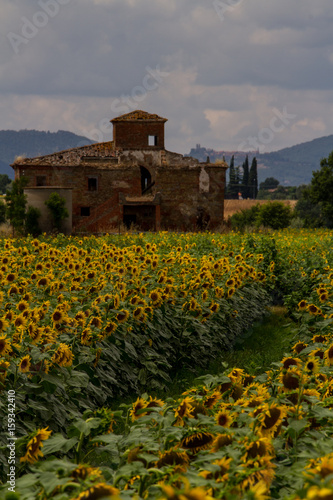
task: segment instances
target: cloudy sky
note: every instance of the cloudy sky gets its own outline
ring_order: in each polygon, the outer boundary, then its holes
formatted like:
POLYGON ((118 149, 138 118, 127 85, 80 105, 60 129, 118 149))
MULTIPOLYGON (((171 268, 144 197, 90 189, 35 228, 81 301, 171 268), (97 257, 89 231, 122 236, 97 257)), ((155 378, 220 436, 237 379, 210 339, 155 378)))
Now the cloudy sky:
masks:
POLYGON ((220 150, 249 150, 272 151, 333 133, 333 15, 332 0, 0 0, 1 49, 0 54, 0 129, 67 130, 87 136, 97 141, 109 140, 111 136, 110 119, 134 109, 141 109, 169 118, 166 127, 166 148, 172 151, 187 153, 196 143, 220 150))

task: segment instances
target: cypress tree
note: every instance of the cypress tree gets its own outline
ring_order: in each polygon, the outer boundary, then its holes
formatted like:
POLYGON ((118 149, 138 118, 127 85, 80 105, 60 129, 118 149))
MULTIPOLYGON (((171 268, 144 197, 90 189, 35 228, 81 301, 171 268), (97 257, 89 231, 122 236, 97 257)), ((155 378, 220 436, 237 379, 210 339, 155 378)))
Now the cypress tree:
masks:
POLYGON ((249 174, 249 179, 248 186, 249 184, 250 197, 254 199, 256 199, 258 192, 258 184, 257 165, 257 161, 255 156, 252 161, 252 162, 249 174))
POLYGON ((246 199, 250 197, 249 178, 249 164, 248 155, 246 155, 246 158, 242 166, 243 170, 242 187, 241 191, 243 199, 246 199))
POLYGON ((240 169, 235 169, 234 164, 234 157, 233 155, 230 161, 229 172, 229 183, 226 192, 226 198, 231 199, 237 199, 238 197, 239 183, 239 174, 238 170, 240 169))

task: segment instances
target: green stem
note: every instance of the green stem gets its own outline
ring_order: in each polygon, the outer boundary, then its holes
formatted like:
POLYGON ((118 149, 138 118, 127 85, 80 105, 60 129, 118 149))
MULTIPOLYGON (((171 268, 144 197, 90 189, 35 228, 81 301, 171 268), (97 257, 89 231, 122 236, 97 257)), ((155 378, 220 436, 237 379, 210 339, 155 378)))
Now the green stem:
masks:
POLYGON ((84 438, 84 434, 83 431, 80 435, 80 439, 76 450, 76 463, 79 464, 80 462, 81 452, 83 444, 84 438))

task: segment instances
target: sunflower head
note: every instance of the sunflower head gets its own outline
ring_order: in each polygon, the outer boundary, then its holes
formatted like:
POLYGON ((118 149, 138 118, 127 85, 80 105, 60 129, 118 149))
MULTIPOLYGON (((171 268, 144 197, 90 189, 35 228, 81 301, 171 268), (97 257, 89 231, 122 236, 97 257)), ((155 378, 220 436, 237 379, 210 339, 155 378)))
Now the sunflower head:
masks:
POLYGON ((142 398, 138 397, 135 403, 133 403, 132 408, 130 411, 130 415, 133 422, 142 416, 146 414, 143 410, 142 412, 143 409, 147 407, 147 401, 142 398))
POLYGON ((232 434, 228 434, 224 433, 225 434, 220 434, 215 437, 212 446, 211 450, 212 452, 216 452, 225 447, 231 444, 233 440, 232 434))
POLYGON ((212 444, 214 439, 214 435, 208 431, 204 429, 198 428, 190 428, 186 434, 183 438, 181 442, 181 447, 185 449, 194 453, 197 453, 198 451, 208 449, 212 444))
POLYGON ((189 458, 186 452, 180 452, 177 448, 173 448, 160 454, 159 460, 157 461, 156 465, 159 469, 165 466, 172 466, 175 468, 175 472, 178 473, 185 472, 187 468, 189 462, 189 458))
POLYGON ((186 396, 183 400, 182 400, 178 406, 175 411, 175 417, 177 418, 176 425, 184 426, 184 418, 189 418, 193 417, 193 410, 194 398, 186 396))
POLYGON ((43 456, 41 449, 43 446, 42 440, 43 441, 47 440, 51 435, 52 431, 47 431, 48 427, 37 430, 32 436, 28 442, 26 448, 26 454, 20 458, 20 462, 27 462, 32 464, 40 459, 38 458, 43 456))
POLYGON ((320 362, 318 358, 318 357, 313 356, 309 356, 304 365, 305 369, 308 374, 313 374, 319 372, 320 362))
POLYGON ((269 406, 264 405, 262 418, 258 418, 261 422, 260 432, 263 437, 275 436, 279 433, 283 420, 286 416, 286 411, 283 407, 273 403, 269 406))
POLYGON ((325 364, 332 366, 333 364, 333 343, 325 352, 325 364))
POLYGON ((11 345, 9 340, 8 340, 6 335, 2 336, 0 336, 0 355, 3 356, 8 355, 11 351, 11 345))
POLYGON ((29 355, 25 355, 20 361, 19 366, 19 370, 22 374, 23 373, 29 372, 31 364, 31 359, 29 355))

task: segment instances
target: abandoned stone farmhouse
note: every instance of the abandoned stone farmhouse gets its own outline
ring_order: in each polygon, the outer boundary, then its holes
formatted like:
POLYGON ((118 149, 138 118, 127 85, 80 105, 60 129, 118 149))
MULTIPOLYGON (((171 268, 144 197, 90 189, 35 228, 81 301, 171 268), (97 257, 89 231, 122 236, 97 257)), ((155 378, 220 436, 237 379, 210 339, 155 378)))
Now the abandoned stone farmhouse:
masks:
POLYGON ((113 119, 113 141, 93 144, 35 158, 18 158, 12 166, 15 171, 15 179, 24 176, 28 179, 26 191, 28 204, 39 208, 42 213, 40 224, 43 231, 48 231, 50 223, 45 203, 51 193, 57 192, 66 199, 66 205, 70 215, 65 222, 64 233, 95 233, 115 231, 121 227, 134 225, 142 231, 173 230, 190 231, 216 228, 223 220, 225 177, 227 167, 226 163, 212 164, 208 161, 202 164, 196 159, 167 151, 164 144, 164 130, 167 119, 140 110, 136 110, 113 119))

